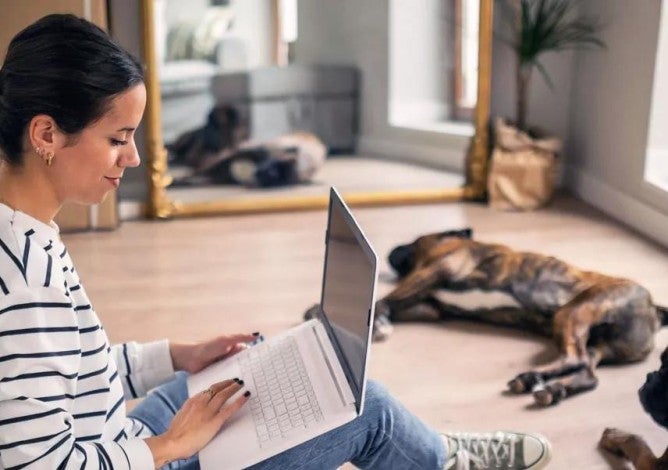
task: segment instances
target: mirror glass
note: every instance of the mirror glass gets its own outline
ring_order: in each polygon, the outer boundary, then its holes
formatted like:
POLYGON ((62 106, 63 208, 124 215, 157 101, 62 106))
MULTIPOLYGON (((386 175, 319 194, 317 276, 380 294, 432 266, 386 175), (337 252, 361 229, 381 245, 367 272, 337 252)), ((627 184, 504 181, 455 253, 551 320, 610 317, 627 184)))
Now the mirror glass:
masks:
POLYGON ((418 192, 463 187, 466 151, 474 132, 473 120, 478 86, 478 34, 479 0, 222 0, 153 0, 155 40, 161 103, 161 126, 168 157, 170 184, 167 189, 170 200, 188 203, 218 200, 280 199, 307 196, 326 196, 332 184, 345 194, 418 192))

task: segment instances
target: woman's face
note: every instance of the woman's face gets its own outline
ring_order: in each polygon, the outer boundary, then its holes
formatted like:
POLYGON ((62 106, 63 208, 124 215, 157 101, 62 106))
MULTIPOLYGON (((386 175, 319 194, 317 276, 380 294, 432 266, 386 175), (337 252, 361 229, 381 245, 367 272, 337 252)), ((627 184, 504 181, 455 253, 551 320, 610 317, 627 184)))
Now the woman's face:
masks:
POLYGON ((56 195, 61 203, 74 202, 85 204, 96 204, 102 202, 109 191, 119 187, 125 168, 138 166, 140 161, 134 139, 135 131, 139 124, 146 104, 146 92, 144 84, 139 84, 122 93, 112 100, 109 110, 97 121, 85 128, 73 143, 66 145, 63 138, 63 145, 56 149, 52 165, 49 170, 56 195))

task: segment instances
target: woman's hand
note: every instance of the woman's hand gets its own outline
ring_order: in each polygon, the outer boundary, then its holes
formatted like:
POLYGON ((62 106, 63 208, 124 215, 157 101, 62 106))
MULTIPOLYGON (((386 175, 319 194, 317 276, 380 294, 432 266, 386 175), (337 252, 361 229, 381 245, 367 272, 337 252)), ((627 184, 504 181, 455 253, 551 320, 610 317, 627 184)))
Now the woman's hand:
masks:
POLYGON ((247 402, 250 395, 249 390, 229 403, 230 398, 244 385, 242 381, 236 379, 219 382, 185 401, 182 407, 176 414, 168 430, 161 435, 145 439, 146 443, 152 452, 156 469, 174 460, 189 458, 202 449, 215 436, 226 421, 247 402))
POLYGON ((183 370, 193 374, 203 369, 209 365, 225 358, 230 357, 248 347, 246 343, 254 341, 258 338, 259 333, 247 334, 223 335, 197 344, 176 343, 170 343, 170 352, 173 364, 175 370, 183 370))

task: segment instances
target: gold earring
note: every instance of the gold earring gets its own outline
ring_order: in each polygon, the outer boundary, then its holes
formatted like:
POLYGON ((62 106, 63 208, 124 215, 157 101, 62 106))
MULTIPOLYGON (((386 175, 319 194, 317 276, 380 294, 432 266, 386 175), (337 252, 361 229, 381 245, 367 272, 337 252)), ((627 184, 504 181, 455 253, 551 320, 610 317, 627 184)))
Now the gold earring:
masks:
POLYGON ((52 161, 54 157, 54 153, 52 151, 48 151, 47 153, 46 151, 46 158, 45 156, 47 166, 51 166, 52 165, 52 161))

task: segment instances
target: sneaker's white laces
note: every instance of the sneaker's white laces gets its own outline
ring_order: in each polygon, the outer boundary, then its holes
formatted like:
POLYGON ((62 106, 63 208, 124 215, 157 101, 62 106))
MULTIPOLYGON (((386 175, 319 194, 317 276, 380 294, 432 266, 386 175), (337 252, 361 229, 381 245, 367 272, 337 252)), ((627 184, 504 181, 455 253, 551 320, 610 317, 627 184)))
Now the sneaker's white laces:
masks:
POLYGON ((512 468, 515 464, 515 447, 514 442, 516 439, 516 435, 499 432, 492 434, 449 434, 448 437, 457 443, 457 452, 446 464, 445 469, 461 470, 497 468, 512 468))
POLYGON ((456 454, 447 461, 445 466, 445 470, 471 470, 471 464, 476 466, 472 468, 484 468, 484 462, 479 458, 470 454, 467 450, 461 449, 456 452, 456 454))

